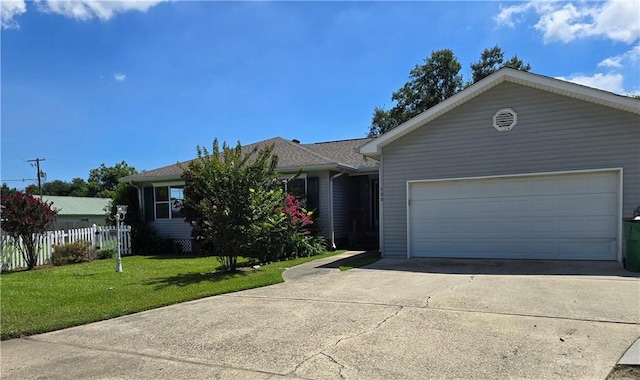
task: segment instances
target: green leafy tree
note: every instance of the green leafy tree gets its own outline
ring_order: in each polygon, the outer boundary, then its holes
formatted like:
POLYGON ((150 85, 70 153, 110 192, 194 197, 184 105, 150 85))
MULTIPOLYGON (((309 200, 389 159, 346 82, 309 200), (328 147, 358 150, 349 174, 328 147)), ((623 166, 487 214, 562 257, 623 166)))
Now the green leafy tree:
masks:
POLYGON ((33 269, 37 264, 37 252, 42 241, 43 236, 48 227, 53 221, 57 211, 52 207, 52 203, 43 202, 38 198, 22 192, 18 191, 12 194, 7 194, 2 196, 2 228, 8 235, 17 240, 22 239, 22 245, 19 245, 22 255, 27 264, 29 270, 33 269))
POLYGON ((115 224, 116 205, 127 205, 127 212, 123 221, 124 224, 132 226, 137 226, 142 223, 142 214, 139 202, 137 188, 131 185, 124 183, 118 183, 113 192, 113 195, 111 199, 111 207, 108 211, 109 216, 106 221, 110 224, 115 224))
POLYGON ((38 186, 34 184, 31 184, 25 187, 25 193, 27 194, 34 195, 39 194, 38 186))
POLYGON ((1 190, 1 194, 2 196, 11 194, 16 192, 17 191, 16 188, 10 188, 6 183, 2 183, 1 190))
POLYGON ((118 180, 123 177, 137 173, 136 169, 130 166, 124 161, 123 161, 111 167, 108 167, 103 163, 97 168, 90 170, 88 181, 88 194, 91 196, 95 196, 105 198, 113 198, 115 189, 119 182, 118 180))
POLYGON ((480 60, 470 65, 472 70, 472 84, 488 76, 498 70, 505 67, 528 72, 531 68, 529 63, 524 63, 522 59, 515 55, 505 62, 504 57, 504 51, 497 45, 491 48, 483 50, 480 57, 480 60))
POLYGON ((50 182, 46 182, 42 184, 42 193, 46 195, 61 196, 68 196, 70 192, 70 188, 69 184, 65 181, 59 180, 54 180, 50 182))
POLYGON ((69 184, 69 196, 85 197, 89 195, 88 183, 82 178, 77 177, 72 179, 72 180, 69 184))
POLYGON ((378 107, 375 108, 368 136, 375 137, 392 129, 423 112, 458 92, 462 87, 461 64, 450 49, 433 51, 430 57, 426 58, 423 65, 417 65, 411 70, 408 81, 404 86, 393 93, 391 98, 397 104, 389 110, 378 107))
POLYGON ((234 149, 224 143, 221 150, 217 138, 213 143, 212 153, 201 147, 197 147, 197 158, 189 162, 183 173, 183 177, 185 181, 183 211, 185 218, 193 227, 192 235, 201 242, 201 249, 216 256, 227 269, 232 271, 236 269, 237 257, 246 253, 250 247, 252 233, 251 229, 253 214, 253 209, 251 203, 252 189, 268 186, 270 179, 274 178, 277 159, 272 146, 261 149, 255 148, 248 152, 243 152, 239 141, 234 149))
MULTIPOLYGON (((409 75, 409 80, 404 86, 393 93, 391 99, 396 103, 393 107, 387 110, 381 107, 375 107, 373 113, 368 135, 370 137, 376 137, 387 132, 452 96, 464 88, 462 75, 460 74, 461 64, 451 50, 445 49, 432 52, 431 56, 425 59, 423 65, 416 65, 409 75)), ((504 52, 499 46, 483 50, 479 61, 471 65, 472 71, 472 82, 465 84, 467 86, 487 76, 501 68, 506 67, 524 71, 529 71, 531 67, 515 55, 508 60, 504 61, 504 52)))
POLYGON ((62 196, 74 196, 83 197, 88 195, 88 185, 84 179, 80 178, 74 178, 71 182, 67 182, 62 180, 54 180, 50 182, 45 182, 42 186, 42 190, 43 194, 47 195, 62 196))

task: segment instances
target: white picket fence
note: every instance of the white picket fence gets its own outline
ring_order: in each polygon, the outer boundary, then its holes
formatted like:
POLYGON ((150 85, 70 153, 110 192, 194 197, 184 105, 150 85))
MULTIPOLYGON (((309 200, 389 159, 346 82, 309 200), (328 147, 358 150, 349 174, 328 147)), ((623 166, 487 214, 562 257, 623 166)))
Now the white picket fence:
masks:
MULTIPOLYGON (((46 232, 42 237, 38 245, 37 255, 37 265, 50 264, 54 245, 74 242, 80 240, 90 241, 96 249, 110 249, 117 250, 117 228, 114 226, 98 226, 94 225, 93 227, 75 229, 51 231, 46 232)), ((22 245, 22 239, 15 240, 3 232, 0 236, 0 270, 3 271, 26 267, 28 267, 22 256, 19 246, 22 245)), ((131 254, 131 226, 122 225, 121 228, 121 250, 122 255, 127 255, 131 254)))

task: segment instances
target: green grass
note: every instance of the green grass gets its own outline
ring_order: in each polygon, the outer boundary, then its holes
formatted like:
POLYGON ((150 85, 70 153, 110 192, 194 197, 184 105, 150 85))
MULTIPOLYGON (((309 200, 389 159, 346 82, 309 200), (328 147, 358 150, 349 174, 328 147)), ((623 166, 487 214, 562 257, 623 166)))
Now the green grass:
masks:
POLYGON ((379 251, 371 251, 362 253, 340 261, 339 270, 344 271, 368 265, 378 261, 381 257, 379 251))
POLYGON ((337 251, 316 256, 269 264, 256 270, 232 273, 211 273, 220 265, 214 257, 132 256, 123 258, 123 273, 115 273, 115 260, 101 260, 81 264, 5 273, 0 274, 0 292, 1 340, 65 328, 111 318, 199 298, 269 285, 282 282, 282 274, 286 268, 317 259, 331 256, 345 251, 337 251))

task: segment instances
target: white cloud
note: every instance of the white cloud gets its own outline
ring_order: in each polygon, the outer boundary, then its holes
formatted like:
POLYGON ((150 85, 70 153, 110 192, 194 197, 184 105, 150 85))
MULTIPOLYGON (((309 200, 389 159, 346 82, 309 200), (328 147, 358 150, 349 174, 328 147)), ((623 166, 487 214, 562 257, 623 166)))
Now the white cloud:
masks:
POLYGON ((133 1, 109 0, 105 1, 99 0, 39 0, 36 2, 38 10, 48 13, 53 13, 80 20, 87 20, 97 18, 104 20, 108 20, 118 13, 124 13, 130 11, 136 11, 145 12, 150 8, 165 0, 153 0, 133 1))
POLYGON ((496 16, 494 18, 498 25, 504 25, 513 28, 516 23, 520 23, 522 19, 518 19, 517 16, 527 11, 533 7, 533 3, 524 3, 522 4, 516 5, 503 8, 504 7, 500 6, 500 13, 496 16))
POLYGON ((522 23, 522 15, 532 10, 540 17, 534 27, 542 33, 545 43, 556 41, 567 42, 580 38, 599 36, 612 40, 631 44, 640 38, 640 23, 638 17, 640 13, 640 2, 628 0, 610 0, 603 2, 581 2, 572 3, 553 1, 534 1, 502 8, 495 19, 498 24, 513 27, 518 23, 522 23))
POLYGON ((592 76, 588 76, 576 74, 566 77, 560 76, 555 78, 558 79, 563 80, 595 88, 619 94, 624 94, 623 83, 624 78, 622 74, 613 73, 607 74, 597 73, 592 76))
POLYGON ((598 67, 622 68, 623 66, 621 62, 622 60, 622 56, 613 56, 615 57, 610 57, 605 59, 599 63, 598 62, 598 67))
MULTIPOLYGON (((103 20, 108 20, 118 13, 123 13, 131 11, 145 12, 150 8, 158 4, 170 0, 133 0, 129 1, 123 0, 35 0, 36 10, 41 12, 58 14, 63 16, 80 20, 87 20, 95 18, 103 20)), ((0 0, 0 20, 2 29, 19 29, 19 23, 13 18, 26 12, 26 4, 25 0, 0 0)))
POLYGON ((24 0, 0 0, 0 24, 2 29, 19 29, 19 23, 13 18, 26 12, 26 4, 24 0))
POLYGON ((640 58, 640 45, 637 45, 628 51, 620 55, 607 58, 597 64, 600 67, 623 68, 625 64, 630 65, 636 65, 640 58))
POLYGON ((126 75, 121 73, 115 73, 114 75, 113 73, 113 78, 117 81, 124 81, 126 79, 126 75))

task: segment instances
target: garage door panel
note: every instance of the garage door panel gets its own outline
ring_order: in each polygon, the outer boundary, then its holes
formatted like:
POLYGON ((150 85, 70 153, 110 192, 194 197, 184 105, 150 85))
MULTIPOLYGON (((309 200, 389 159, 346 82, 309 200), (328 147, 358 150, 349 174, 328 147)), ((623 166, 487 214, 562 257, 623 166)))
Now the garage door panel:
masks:
POLYGON ((615 260, 617 247, 617 228, 618 172, 603 172, 555 175, 416 183, 410 184, 409 233, 411 255, 430 257, 479 257, 584 259, 615 260))
POLYGON ((570 233, 574 236, 589 236, 600 235, 614 238, 617 227, 615 219, 608 217, 600 217, 587 220, 577 217, 567 217, 562 220, 538 218, 534 221, 526 217, 510 218, 508 223, 490 218, 484 219, 440 219, 436 221, 418 221, 414 222, 415 229, 421 231, 420 236, 437 236, 437 234, 447 232, 462 235, 466 233, 505 233, 516 230, 521 237, 532 233, 539 237, 542 232, 548 232, 550 236, 558 235, 558 231, 565 235, 570 233))
POLYGON ((481 258, 512 258, 529 259, 602 260, 602 251, 607 251, 615 248, 615 241, 607 241, 603 240, 591 242, 587 245, 582 241, 571 241, 552 243, 525 243, 516 241, 492 242, 479 242, 474 239, 459 238, 455 243, 449 243, 439 242, 434 244, 424 241, 424 249, 429 249, 434 253, 434 257, 458 257, 481 258))

